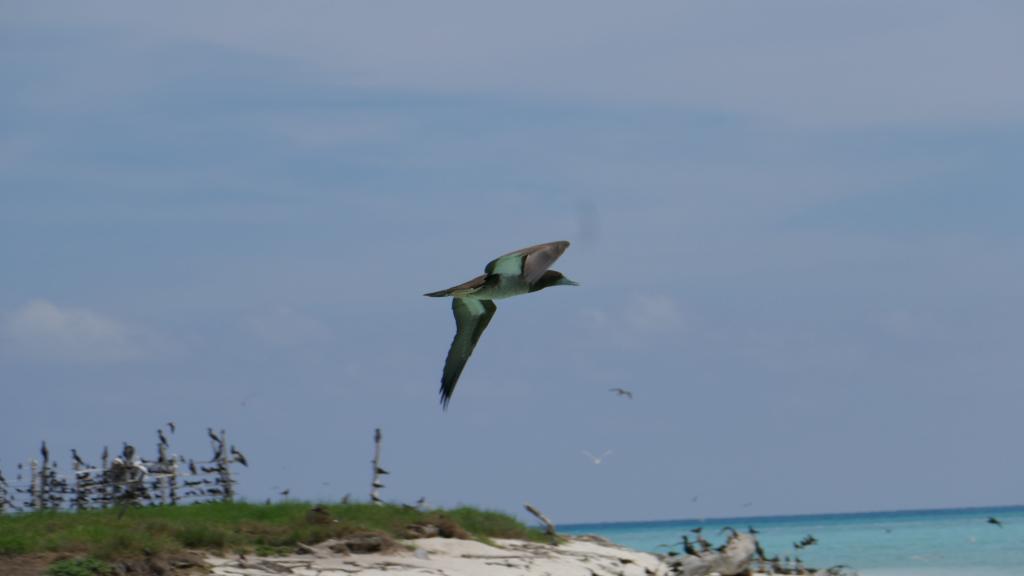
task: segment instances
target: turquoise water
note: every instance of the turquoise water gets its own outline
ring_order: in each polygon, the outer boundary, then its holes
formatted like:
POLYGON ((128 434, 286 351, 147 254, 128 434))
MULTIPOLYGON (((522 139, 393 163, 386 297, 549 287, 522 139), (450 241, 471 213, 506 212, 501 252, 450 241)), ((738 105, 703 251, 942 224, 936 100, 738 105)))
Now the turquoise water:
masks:
POLYGON ((839 564, 847 564, 864 576, 1024 576, 1024 506, 1012 507, 771 517, 616 523, 584 524, 560 526, 558 530, 573 534, 598 534, 626 547, 653 552, 663 552, 667 549, 658 545, 679 542, 682 534, 697 526, 703 526, 705 536, 715 545, 725 542, 718 532, 722 526, 730 525, 742 531, 753 525, 759 532, 758 537, 768 556, 793 556, 793 543, 812 533, 818 540, 818 544, 797 551, 805 565, 819 568, 839 564), (1005 523, 1002 528, 985 522, 992 515, 1005 523))

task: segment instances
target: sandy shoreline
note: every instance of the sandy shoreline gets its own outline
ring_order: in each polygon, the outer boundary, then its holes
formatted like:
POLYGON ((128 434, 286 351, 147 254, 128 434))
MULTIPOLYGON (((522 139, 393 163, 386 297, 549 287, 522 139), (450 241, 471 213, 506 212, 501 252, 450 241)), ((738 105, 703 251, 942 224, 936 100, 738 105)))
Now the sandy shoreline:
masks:
POLYGON ((514 540, 495 539, 494 546, 475 541, 434 537, 399 541, 399 547, 387 553, 347 554, 331 551, 330 541, 310 548, 307 553, 276 557, 225 558, 212 556, 206 558, 213 574, 220 576, 345 576, 353 574, 367 575, 510 576, 524 575, 581 576, 663 576, 670 573, 667 565, 657 556, 586 538, 576 538, 557 546, 514 540))

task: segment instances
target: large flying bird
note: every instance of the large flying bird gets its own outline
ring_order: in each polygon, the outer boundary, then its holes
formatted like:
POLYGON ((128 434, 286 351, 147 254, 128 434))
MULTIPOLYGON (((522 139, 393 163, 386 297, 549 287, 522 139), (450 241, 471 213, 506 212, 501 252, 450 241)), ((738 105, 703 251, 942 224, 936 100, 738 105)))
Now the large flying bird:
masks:
POLYGON ((487 264, 484 274, 462 284, 443 290, 424 294, 430 297, 453 297, 453 308, 457 329, 445 362, 440 388, 441 404, 446 409, 463 368, 482 334, 496 310, 495 300, 534 292, 551 286, 564 285, 579 285, 560 273, 549 268, 569 246, 569 241, 557 241, 524 248, 501 256, 487 264))

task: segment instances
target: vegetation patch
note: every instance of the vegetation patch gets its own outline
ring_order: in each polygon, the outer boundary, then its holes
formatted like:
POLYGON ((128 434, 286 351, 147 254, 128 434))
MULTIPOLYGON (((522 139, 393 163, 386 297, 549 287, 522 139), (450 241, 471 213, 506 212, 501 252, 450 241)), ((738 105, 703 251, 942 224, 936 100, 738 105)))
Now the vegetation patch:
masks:
POLYGON ((48 568, 47 573, 48 576, 109 576, 114 574, 114 570, 111 565, 103 561, 93 558, 76 558, 57 561, 48 568))
POLYGON ((0 516, 0 558, 42 553, 70 554, 89 558, 62 561, 57 569, 70 571, 50 574, 57 576, 105 576, 105 572, 95 572, 106 562, 194 550, 217 553, 270 554, 293 551, 298 543, 313 545, 331 539, 341 539, 367 533, 377 533, 398 539, 407 536, 409 525, 435 525, 440 536, 484 540, 504 538, 544 541, 543 534, 502 513, 465 507, 425 512, 403 506, 362 504, 313 505, 295 501, 274 504, 212 503, 177 506, 92 510, 76 512, 38 512, 0 516))

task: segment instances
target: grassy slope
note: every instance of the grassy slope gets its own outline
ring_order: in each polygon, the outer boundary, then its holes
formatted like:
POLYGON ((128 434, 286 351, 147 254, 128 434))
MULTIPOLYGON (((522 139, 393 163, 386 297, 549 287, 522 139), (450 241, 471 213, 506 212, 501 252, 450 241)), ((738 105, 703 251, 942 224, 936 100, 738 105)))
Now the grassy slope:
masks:
POLYGON ((376 506, 365 504, 325 505, 337 523, 319 524, 309 522, 306 516, 311 507, 309 503, 287 502, 276 504, 218 503, 173 507, 129 508, 120 519, 116 510, 100 510, 81 512, 55 512, 0 516, 0 555, 54 552, 81 554, 110 559, 145 553, 171 552, 184 549, 270 553, 292 549, 297 542, 312 544, 333 537, 371 530, 400 536, 406 525, 417 522, 455 522, 475 538, 511 538, 541 540, 541 532, 526 527, 508 515, 465 507, 424 513, 398 506, 376 506))

